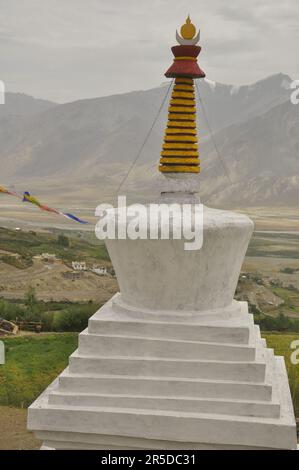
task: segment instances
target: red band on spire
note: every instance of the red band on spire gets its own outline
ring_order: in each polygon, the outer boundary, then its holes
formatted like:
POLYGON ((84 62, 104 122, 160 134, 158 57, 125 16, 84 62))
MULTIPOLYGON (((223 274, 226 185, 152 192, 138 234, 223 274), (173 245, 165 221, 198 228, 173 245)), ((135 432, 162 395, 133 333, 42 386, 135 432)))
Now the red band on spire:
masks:
POLYGON ((174 62, 164 75, 168 78, 185 77, 196 78, 204 78, 205 74, 198 65, 196 59, 199 54, 201 50, 201 46, 191 45, 181 45, 172 47, 172 51, 175 57, 174 62), (175 60, 178 58, 182 57, 182 60, 175 60))

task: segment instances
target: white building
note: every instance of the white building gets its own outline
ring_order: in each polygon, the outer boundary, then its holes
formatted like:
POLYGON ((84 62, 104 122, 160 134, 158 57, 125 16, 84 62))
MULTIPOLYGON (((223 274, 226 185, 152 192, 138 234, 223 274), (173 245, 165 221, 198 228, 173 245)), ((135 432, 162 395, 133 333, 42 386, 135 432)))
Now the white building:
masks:
POLYGON ((87 269, 86 262, 73 261, 72 264, 72 268, 76 271, 86 271, 87 269))
POLYGON ((95 273, 99 275, 108 275, 107 268, 105 267, 94 267, 93 266, 92 271, 95 273))

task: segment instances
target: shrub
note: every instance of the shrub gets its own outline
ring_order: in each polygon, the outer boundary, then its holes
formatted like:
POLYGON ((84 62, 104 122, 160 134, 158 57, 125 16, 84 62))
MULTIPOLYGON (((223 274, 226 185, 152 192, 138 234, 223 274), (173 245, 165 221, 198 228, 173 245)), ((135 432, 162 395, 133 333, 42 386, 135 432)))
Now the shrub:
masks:
POLYGON ((87 327, 89 317, 94 314, 98 306, 91 301, 85 304, 71 304, 66 307, 67 304, 59 303, 49 303, 49 309, 47 303, 41 301, 41 302, 36 299, 34 289, 30 289, 26 295, 25 306, 21 306, 3 299, 0 299, 0 318, 15 322, 16 319, 23 320, 30 322, 41 322, 43 331, 54 331, 61 332, 65 331, 73 332, 77 332, 81 331, 87 327), (54 310, 55 306, 58 307, 54 310))
POLYGON ((297 271, 296 270, 296 269, 290 267, 286 267, 282 269, 281 268, 280 272, 288 274, 292 274, 297 271))
POLYGON ((71 309, 65 310, 67 311, 55 313, 52 324, 52 330, 59 332, 78 332, 84 330, 88 324, 88 320, 91 315, 90 311, 75 311, 71 309))
POLYGON ((66 235, 61 234, 59 236, 58 234, 57 243, 61 246, 66 247, 70 247, 68 246, 70 245, 68 237, 64 236, 66 235))
POLYGON ((42 312, 41 317, 42 327, 43 331, 52 331, 53 326, 54 312, 50 311, 46 311, 48 312, 42 312))
POLYGON ((9 321, 13 321, 18 317, 23 319, 26 313, 26 310, 20 306, 9 302, 3 299, 0 299, 0 318, 2 318, 9 321))
POLYGON ((260 325, 261 330, 266 331, 278 331, 283 332, 287 331, 292 332, 299 332, 299 319, 293 319, 286 316, 281 312, 278 317, 273 317, 263 314, 259 315, 255 315, 255 323, 260 325))

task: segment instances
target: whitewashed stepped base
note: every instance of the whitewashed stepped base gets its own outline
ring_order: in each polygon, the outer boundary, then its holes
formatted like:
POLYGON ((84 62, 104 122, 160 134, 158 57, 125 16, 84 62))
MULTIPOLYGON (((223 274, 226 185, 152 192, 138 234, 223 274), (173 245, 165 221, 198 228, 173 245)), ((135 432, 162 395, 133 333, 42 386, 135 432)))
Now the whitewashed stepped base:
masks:
POLYGON ((229 307, 200 312, 151 312, 129 307, 117 295, 99 310, 90 320, 88 329, 79 335, 79 349, 71 356, 69 366, 29 409, 29 426, 44 443, 44 447, 59 449, 216 449, 271 448, 297 449, 295 423, 283 357, 274 357, 272 349, 266 349, 265 341, 261 339, 259 330, 248 313, 246 303, 234 301, 229 307))

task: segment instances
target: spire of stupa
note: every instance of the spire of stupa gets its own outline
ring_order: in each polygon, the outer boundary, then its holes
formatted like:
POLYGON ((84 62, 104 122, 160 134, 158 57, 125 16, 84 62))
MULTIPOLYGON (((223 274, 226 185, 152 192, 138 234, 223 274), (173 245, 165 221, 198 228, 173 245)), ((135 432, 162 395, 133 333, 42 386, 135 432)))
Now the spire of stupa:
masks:
POLYGON ((199 42, 200 33, 192 23, 189 14, 185 23, 180 30, 181 36, 176 31, 176 38, 179 44, 171 48, 174 56, 174 61, 172 65, 165 74, 166 77, 175 78, 175 81, 168 111, 168 120, 164 138, 160 161, 159 170, 164 173, 200 173, 200 167, 196 122, 196 106, 194 88, 194 79, 202 78, 206 75, 199 67, 197 63, 197 59, 202 47, 195 45, 199 42))

